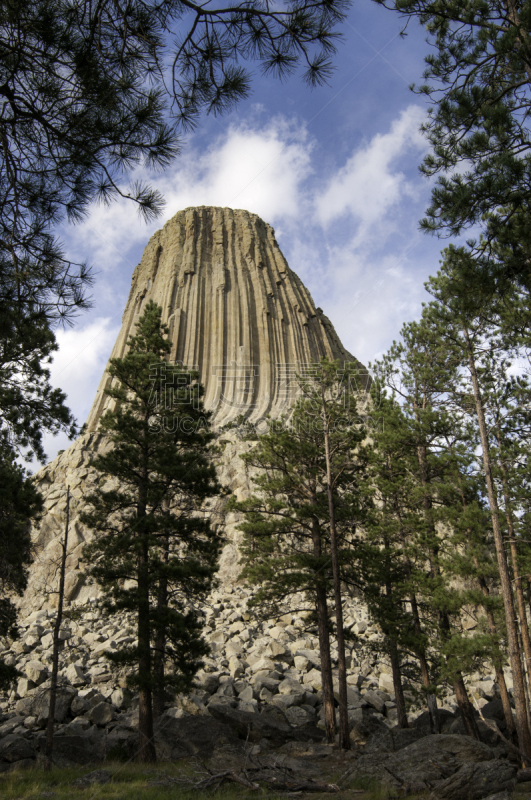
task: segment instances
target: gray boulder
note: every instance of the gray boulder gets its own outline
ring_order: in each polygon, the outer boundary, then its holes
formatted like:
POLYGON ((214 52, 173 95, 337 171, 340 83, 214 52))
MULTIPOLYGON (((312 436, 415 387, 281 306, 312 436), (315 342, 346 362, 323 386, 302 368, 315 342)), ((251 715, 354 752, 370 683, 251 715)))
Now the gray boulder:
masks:
MULTIPOLYGON (((433 732, 431 726, 431 720, 429 712, 426 710, 419 715, 413 722, 413 727, 427 735, 433 732)), ((450 711, 446 709, 438 709, 438 715, 440 727, 442 732, 448 732, 444 729, 455 721, 455 715, 450 711)))
MULTIPOLYGON (((49 687, 41 686, 34 690, 27 696, 16 703, 16 712, 22 716, 35 716, 39 725, 47 720, 49 707, 49 687)), ((63 722, 67 715, 72 701, 76 694, 76 690, 69 687, 60 687, 57 692, 56 698, 54 718, 56 722, 63 722)))
POLYGON ((383 732, 378 732, 371 735, 366 743, 364 753, 371 753, 377 752, 381 753, 392 753, 402 749, 410 745, 424 737, 424 733, 414 728, 401 729, 399 728, 393 728, 383 732))
POLYGON ((15 734, 10 734, 0 740, 0 761, 6 761, 11 763, 29 759, 34 759, 36 756, 36 752, 31 743, 24 738, 15 734))
POLYGON ((464 765, 490 761, 498 765, 505 762, 495 761, 496 754, 490 747, 467 736, 440 734, 425 737, 394 753, 373 752, 363 755, 356 761, 353 776, 378 781, 394 788, 400 787, 409 791, 425 791, 452 776, 464 765))
POLYGON ((292 727, 283 713, 277 708, 276 713, 271 713, 271 707, 260 714, 246 712, 216 705, 209 705, 209 711, 214 718, 233 729, 239 738, 256 744, 265 738, 269 740, 273 746, 280 746, 289 741, 321 741, 324 737, 324 732, 312 723, 296 727, 292 727))
POLYGON ((431 796, 432 800, 482 800, 490 795, 511 791, 516 783, 517 766, 508 761, 494 760, 465 764, 453 775, 438 784, 431 796))
MULTIPOLYGON (((482 743, 483 742, 491 746, 495 746, 500 740, 500 735, 480 719, 476 720, 482 743)), ((458 716, 447 729, 447 733, 467 735, 467 730, 464 722, 462 718, 458 716)), ((499 720, 493 720, 498 724, 499 720)))
POLYGON ((159 757, 163 760, 173 761, 182 757, 194 756, 202 759, 211 757, 216 749, 223 746, 238 744, 238 737, 233 728, 211 717, 193 716, 177 718, 164 712, 157 722, 155 733, 155 740, 159 757))
POLYGON ((381 734, 387 733, 389 729, 382 719, 374 714, 372 708, 357 708, 348 710, 349 725, 352 739, 354 742, 359 743, 367 741, 371 735, 380 733, 381 734))
POLYGON ((113 713, 112 706, 105 702, 100 702, 91 709, 88 714, 88 718, 93 725, 104 726, 113 720, 113 713))

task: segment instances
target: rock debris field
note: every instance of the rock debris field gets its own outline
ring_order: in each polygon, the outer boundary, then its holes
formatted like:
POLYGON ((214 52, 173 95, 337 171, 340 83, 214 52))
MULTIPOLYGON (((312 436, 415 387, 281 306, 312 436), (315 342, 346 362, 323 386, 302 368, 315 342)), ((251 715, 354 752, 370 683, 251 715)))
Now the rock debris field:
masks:
MULTIPOLYGON (((189 696, 178 696, 157 721, 157 751, 162 761, 196 756, 226 765, 232 757, 239 764, 243 757, 266 760, 275 752, 305 751, 312 757, 329 753, 333 748, 323 743, 321 678, 316 631, 309 626, 305 612, 286 614, 275 620, 258 621, 247 607, 250 591, 240 586, 214 592, 204 614, 211 652, 197 676, 197 687, 189 696)), ((348 663, 348 712, 354 749, 349 770, 354 777, 382 782, 402 792, 436 790, 434 797, 475 800, 514 788, 518 762, 501 738, 480 720, 483 743, 466 737, 451 693, 441 700, 442 734, 432 735, 417 687, 409 686, 405 692, 410 704, 410 730, 396 729, 396 712, 390 668, 376 649, 380 635, 370 622, 363 604, 353 598, 346 607, 346 625, 353 635, 348 663)), ((113 673, 105 654, 135 640, 134 619, 123 616, 105 617, 94 603, 76 621, 66 618, 61 633, 60 687, 57 701, 54 759, 59 766, 87 765, 110 759, 133 759, 137 745, 138 700, 127 686, 125 673, 113 673)), ((54 611, 40 610, 21 620, 19 639, 0 641, 1 657, 23 674, 15 688, 0 701, 0 772, 37 764, 44 749, 52 652, 54 611)), ((468 687, 483 715, 504 729, 503 714, 494 683, 485 664, 485 674, 476 673, 468 687)), ((531 787, 520 771, 519 791, 531 787)), ((303 607, 302 598, 294 598, 294 607, 303 607)))

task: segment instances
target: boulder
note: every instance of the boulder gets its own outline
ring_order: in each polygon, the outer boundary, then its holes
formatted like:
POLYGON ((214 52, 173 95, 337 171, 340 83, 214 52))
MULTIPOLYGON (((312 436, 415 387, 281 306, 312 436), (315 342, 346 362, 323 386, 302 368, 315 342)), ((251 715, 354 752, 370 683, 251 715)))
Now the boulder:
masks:
POLYGON ((506 725, 502 702, 500 698, 495 698, 489 701, 482 706, 481 711, 482 715, 486 718, 495 720, 498 726, 502 731, 506 729, 506 725))
POLYGON ((482 800, 490 795, 510 791, 516 783, 517 766, 508 761, 502 760, 490 760, 476 763, 465 764, 451 776, 439 783, 431 796, 432 800, 482 800))
MULTIPOLYGON (((433 732, 431 726, 431 718, 428 710, 426 710, 419 715, 413 722, 413 727, 427 735, 433 732)), ((455 715, 449 710, 438 708, 438 715, 441 730, 455 721, 455 715)))
POLYGON ((27 678, 20 678, 17 683, 17 694, 21 697, 25 697, 28 693, 30 691, 35 688, 35 684, 27 678))
POLYGON ((305 699, 305 692, 301 691, 296 693, 277 695, 272 698, 272 703, 285 711, 292 706, 299 706, 303 704, 305 699))
POLYGON ((290 679, 285 679, 279 683, 278 688, 278 693, 281 695, 300 694, 302 688, 300 683, 290 679))
POLYGON ((250 702, 254 700, 254 696, 253 689, 250 685, 247 685, 238 695, 239 700, 246 702, 250 702))
POLYGON ((232 728, 240 738, 256 744, 265 738, 269 740, 273 746, 279 746, 289 741, 296 741, 321 740, 325 733, 313 724, 296 727, 292 727, 284 715, 280 717, 266 712, 260 714, 245 712, 233 709, 229 709, 215 705, 209 705, 209 711, 214 718, 232 728))
MULTIPOLYGON (((32 690, 32 694, 18 701, 16 705, 16 711, 23 716, 35 716, 39 725, 48 719, 49 701, 49 687, 40 686, 38 689, 32 690)), ((69 687, 59 687, 57 692, 56 699, 54 718, 56 722, 63 722, 66 718, 73 699, 76 693, 75 690, 69 687)))
POLYGON ((275 670, 275 664, 270 658, 262 657, 252 664, 251 669, 252 672, 255 673, 262 671, 270 672, 275 670))
POLYGON ((363 755, 356 761, 353 776, 360 778, 378 781, 393 787, 409 787, 409 791, 424 791, 452 776, 465 764, 474 764, 490 761, 496 765, 504 763, 495 759, 496 755, 490 747, 467 736, 443 734, 425 736, 395 753, 374 752, 363 755))
MULTIPOLYGON (((500 735, 479 718, 476 722, 480 735, 482 741, 491 746, 495 746, 500 740, 500 735)), ((460 716, 456 719, 452 721, 450 725, 446 724, 444 730, 449 733, 467 735, 468 733, 466 726, 462 718, 460 716)), ((499 720, 494 720, 497 725, 499 720)))
POLYGON ((192 756, 203 759, 211 757, 216 748, 228 745, 238 745, 238 736, 233 727, 225 724, 211 716, 205 717, 201 716, 176 718, 166 712, 158 719, 155 730, 155 741, 160 759, 173 761, 180 758, 192 756))
POLYGON ((349 726, 351 733, 351 737, 354 742, 358 743, 366 741, 372 734, 381 733, 385 733, 389 730, 381 717, 374 714, 372 709, 362 708, 348 709, 349 726))
POLYGON ((424 737, 424 733, 414 728, 401 729, 399 728, 393 728, 385 731, 372 734, 367 741, 365 746, 364 753, 372 753, 376 752, 385 753, 393 753, 406 747, 424 737))
POLYGON ((299 726, 308 724, 314 721, 313 716, 309 712, 302 708, 296 706, 292 706, 286 710, 286 717, 289 722, 293 725, 299 726))
POLYGON ((113 713, 112 706, 105 702, 100 702, 91 708, 88 714, 88 718, 93 725, 104 726, 113 720, 113 713))
POLYGON ((36 756, 36 751, 30 742, 26 739, 15 734, 10 734, 0 740, 0 761, 6 761, 10 763, 17 762, 28 759, 34 759, 36 756))
POLYGON ((66 675, 67 679, 71 684, 73 686, 80 686, 86 684, 88 681, 87 677, 82 669, 79 665, 75 664, 70 664, 66 671, 66 675))
POLYGON ((41 684, 46 678, 48 674, 47 668, 42 664, 36 660, 32 660, 27 663, 25 667, 25 671, 26 677, 36 685, 41 684))
MULTIPOLYGON (((96 763, 102 760, 104 756, 104 741, 103 734, 98 738, 88 733, 80 735, 71 735, 55 734, 53 740, 53 761, 54 765, 62 768, 80 765, 87 765, 92 763, 96 763)), ((37 741, 40 751, 44 752, 46 744, 46 739, 45 735, 41 735, 37 741)))
POLYGON ((384 710, 385 706, 385 701, 378 692, 372 690, 368 690, 363 695, 363 700, 370 705, 377 711, 381 714, 384 710))

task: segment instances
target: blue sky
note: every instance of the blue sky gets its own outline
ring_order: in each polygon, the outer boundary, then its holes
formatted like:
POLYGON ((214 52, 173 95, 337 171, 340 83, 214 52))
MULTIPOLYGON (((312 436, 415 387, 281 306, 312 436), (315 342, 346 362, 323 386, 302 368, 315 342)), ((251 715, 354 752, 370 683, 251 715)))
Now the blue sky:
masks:
MULTIPOLYGON (((337 68, 328 86, 311 90, 295 75, 283 83, 262 77, 256 67, 252 96, 225 117, 203 119, 199 128, 185 139, 182 153, 165 173, 149 176, 152 184, 162 191, 167 202, 163 216, 148 226, 140 220, 130 202, 94 207, 84 223, 63 228, 61 235, 70 256, 92 263, 96 275, 92 310, 80 316, 73 328, 58 331, 59 350, 52 366, 52 382, 66 391, 69 404, 81 424, 85 419, 119 328, 133 270, 151 234, 180 209, 192 205, 218 205, 249 209, 274 226, 280 245, 292 269, 296 271, 335 326, 345 346, 366 365, 382 354, 399 334, 402 323, 418 317, 422 301, 428 299, 422 283, 437 270, 442 241, 419 232, 418 223, 429 200, 430 184, 417 170, 428 144, 418 130, 427 112, 427 101, 408 90, 411 83, 420 83, 428 47, 423 29, 410 23, 407 38, 399 37, 403 24, 398 15, 367 0, 356 0, 342 29, 344 37, 335 60, 337 68)), ((50 459, 68 443, 63 437, 46 437, 46 450, 50 459)))

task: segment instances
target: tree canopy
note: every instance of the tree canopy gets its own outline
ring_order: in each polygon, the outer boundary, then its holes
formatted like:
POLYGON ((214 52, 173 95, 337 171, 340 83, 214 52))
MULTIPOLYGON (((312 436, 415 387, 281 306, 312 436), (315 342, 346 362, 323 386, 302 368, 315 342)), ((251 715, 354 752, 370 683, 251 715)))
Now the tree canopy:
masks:
POLYGON ((526 0, 503 1, 473 0, 445 2, 438 0, 375 0, 409 19, 415 18, 427 28, 429 45, 434 49, 426 57, 425 83, 414 89, 433 103, 424 130, 432 148, 420 168, 428 176, 439 176, 433 189, 431 203, 421 224, 424 229, 442 236, 454 236, 479 223, 483 236, 472 244, 472 251, 481 258, 475 265, 482 281, 492 286, 514 282, 529 284, 529 233, 531 154, 529 115, 531 107, 531 4, 526 0), (505 257, 500 259, 499 245, 505 247, 505 257))
POLYGON ((223 113, 250 92, 250 69, 244 62, 257 61, 264 72, 283 77, 303 62, 305 80, 313 85, 327 79, 337 36, 333 26, 344 17, 349 0, 292 0, 277 10, 257 0, 236 4, 196 3, 185 0, 53 0, 7 0, 0 7, 0 126, 3 156, 0 165, 0 299, 40 305, 51 317, 66 317, 83 304, 83 288, 89 276, 84 265, 70 263, 53 235, 54 226, 65 216, 73 222, 81 219, 94 199, 106 203, 118 195, 132 198, 146 218, 159 213, 163 200, 159 193, 140 181, 124 189, 124 175, 139 164, 164 169, 179 151, 179 128, 188 129, 196 124, 201 112, 223 113))

